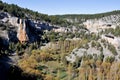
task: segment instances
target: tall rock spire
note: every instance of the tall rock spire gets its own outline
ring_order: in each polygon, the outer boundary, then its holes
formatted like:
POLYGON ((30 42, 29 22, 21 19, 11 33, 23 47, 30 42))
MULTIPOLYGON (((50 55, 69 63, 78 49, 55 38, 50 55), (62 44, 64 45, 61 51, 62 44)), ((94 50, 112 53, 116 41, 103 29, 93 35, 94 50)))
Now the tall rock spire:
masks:
POLYGON ((29 41, 28 40, 28 36, 26 32, 26 27, 25 20, 20 19, 20 23, 18 28, 18 32, 17 35, 18 39, 21 43, 29 41))

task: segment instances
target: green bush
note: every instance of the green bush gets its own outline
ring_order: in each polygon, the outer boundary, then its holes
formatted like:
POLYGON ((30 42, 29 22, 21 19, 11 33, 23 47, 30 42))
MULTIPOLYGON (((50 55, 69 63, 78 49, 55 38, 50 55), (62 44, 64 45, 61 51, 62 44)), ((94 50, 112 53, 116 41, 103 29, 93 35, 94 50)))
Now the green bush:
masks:
POLYGON ((110 63, 114 62, 115 58, 116 57, 110 56, 111 57, 108 56, 105 60, 105 61, 110 63))
POLYGON ((112 53, 113 55, 117 55, 118 54, 115 47, 111 44, 110 45, 109 43, 108 48, 112 53))

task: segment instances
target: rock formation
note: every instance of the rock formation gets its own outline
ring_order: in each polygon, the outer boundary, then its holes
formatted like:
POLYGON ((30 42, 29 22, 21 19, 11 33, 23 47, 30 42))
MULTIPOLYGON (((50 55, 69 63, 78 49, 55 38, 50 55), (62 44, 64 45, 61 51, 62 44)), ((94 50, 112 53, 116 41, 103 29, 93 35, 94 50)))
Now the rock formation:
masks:
POLYGON ((102 35, 101 38, 107 41, 117 48, 120 47, 120 38, 118 37, 117 37, 110 35, 102 35))
POLYGON ((116 27, 116 26, 120 25, 120 15, 119 14, 117 15, 113 15, 104 17, 97 19, 89 19, 84 22, 83 23, 87 29, 91 32, 95 32, 95 33, 100 31, 101 30, 111 28, 115 29, 116 27))
POLYGON ((18 28, 18 32, 17 35, 18 39, 21 43, 29 41, 28 40, 28 36, 26 30, 26 25, 24 20, 20 19, 20 23, 18 28))

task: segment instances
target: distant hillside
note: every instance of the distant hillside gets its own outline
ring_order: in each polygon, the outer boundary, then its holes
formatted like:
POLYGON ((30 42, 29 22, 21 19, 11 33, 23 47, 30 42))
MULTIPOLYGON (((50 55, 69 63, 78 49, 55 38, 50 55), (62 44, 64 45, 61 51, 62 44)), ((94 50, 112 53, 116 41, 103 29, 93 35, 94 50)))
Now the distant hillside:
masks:
POLYGON ((72 14, 60 15, 56 15, 57 17, 64 18, 68 18, 72 19, 79 18, 84 19, 88 19, 101 18, 107 16, 113 15, 120 14, 120 10, 117 10, 113 11, 104 13, 92 14, 72 14))
POLYGON ((57 25, 66 26, 70 24, 71 23, 66 22, 68 21, 62 19, 55 16, 48 16, 47 14, 43 14, 36 11, 31 10, 26 8, 22 8, 14 4, 8 4, 1 1, 0 2, 0 11, 7 12, 13 16, 21 18, 30 18, 31 19, 44 21, 52 24, 57 25))
POLYGON ((25 17, 32 19, 44 21, 50 23, 54 25, 65 26, 65 27, 68 26, 73 25, 74 22, 74 24, 76 23, 80 23, 86 21, 88 19, 102 18, 103 17, 113 15, 120 14, 120 10, 117 10, 109 12, 96 14, 70 14, 62 15, 58 15, 48 16, 50 15, 40 13, 36 11, 31 10, 26 8, 22 8, 14 4, 8 4, 4 2, 0 1, 0 11, 2 11, 7 12, 16 17, 23 18, 27 18, 25 17), (71 21, 69 21, 69 19, 72 20, 72 24, 71 21))

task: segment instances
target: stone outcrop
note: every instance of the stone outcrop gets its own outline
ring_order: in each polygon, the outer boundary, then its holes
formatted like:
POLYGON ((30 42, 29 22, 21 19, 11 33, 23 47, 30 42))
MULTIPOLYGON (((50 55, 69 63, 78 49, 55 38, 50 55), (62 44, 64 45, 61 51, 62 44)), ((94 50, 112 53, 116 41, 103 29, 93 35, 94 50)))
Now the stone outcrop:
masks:
POLYGON ((113 15, 104 17, 97 19, 91 19, 85 20, 87 21, 83 23, 86 28, 91 32, 98 32, 103 29, 114 28, 116 28, 116 26, 120 25, 120 14, 116 15, 113 15))
POLYGON ((52 30, 55 32, 65 32, 65 33, 69 31, 70 30, 64 27, 59 27, 52 30))
MULTIPOLYGON (((6 12, 0 12, 0 23, 1 25, 5 25, 5 27, 3 26, 0 27, 0 34, 1 32, 0 36, 5 37, 8 41, 12 42, 16 42, 20 41, 21 43, 25 42, 29 41, 27 42, 33 42, 38 40, 36 39, 40 39, 40 36, 37 35, 40 35, 40 31, 44 29, 43 28, 47 29, 45 24, 44 26, 43 24, 38 22, 34 22, 34 20, 24 19, 20 19, 17 17, 12 16, 6 12), (6 32, 8 33, 5 33, 6 32)), ((49 28, 49 25, 48 26, 49 28)))
POLYGON ((19 26, 18 22, 18 18, 16 17, 9 17, 9 23, 14 26, 18 27, 19 26))
POLYGON ((7 23, 9 23, 14 26, 18 26, 19 25, 17 21, 18 21, 18 18, 16 17, 11 16, 11 15, 6 12, 0 12, 0 22, 7 23))
POLYGON ((20 19, 20 23, 18 28, 18 32, 17 35, 18 39, 21 43, 29 41, 28 40, 28 36, 26 30, 26 24, 24 20, 20 19))
POLYGON ((118 37, 117 37, 110 35, 102 35, 102 37, 101 38, 107 41, 117 48, 119 48, 120 46, 120 38, 118 37))

